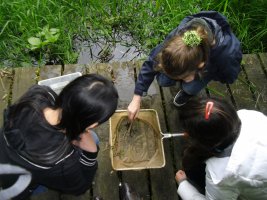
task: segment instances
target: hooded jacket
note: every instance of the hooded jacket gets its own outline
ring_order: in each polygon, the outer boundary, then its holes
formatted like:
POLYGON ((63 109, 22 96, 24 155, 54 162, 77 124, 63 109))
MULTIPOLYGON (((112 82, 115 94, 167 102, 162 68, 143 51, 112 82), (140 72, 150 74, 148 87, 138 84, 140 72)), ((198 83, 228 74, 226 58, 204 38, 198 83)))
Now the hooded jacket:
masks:
MULTIPOLYGON (((143 64, 137 80, 134 93, 141 96, 145 95, 155 76, 160 74, 160 72, 155 70, 155 66, 156 62, 155 58, 164 46, 167 41, 178 34, 180 30, 184 28, 188 22, 195 18, 200 18, 205 20, 209 26, 213 33, 215 37, 216 43, 211 49, 208 62, 205 67, 205 74, 203 82, 207 83, 211 80, 219 81, 223 83, 233 83, 236 79, 240 70, 240 65, 242 57, 241 45, 239 41, 233 33, 225 17, 219 13, 214 11, 204 11, 197 14, 189 16, 183 19, 177 28, 174 29, 166 38, 162 43, 157 46, 151 51, 147 60, 143 64)), ((193 85, 202 80, 192 80, 194 81, 183 84, 191 84, 193 85)))
MULTIPOLYGON (((43 185, 49 188, 65 193, 77 195, 84 193, 90 187, 97 168, 97 160, 96 162, 97 153, 86 152, 72 145, 63 132, 58 128, 49 124, 45 119, 43 113, 43 109, 47 107, 51 107, 55 104, 56 94, 49 87, 36 85, 28 90, 24 95, 30 99, 28 103, 20 101, 22 108, 19 112, 11 112, 16 114, 11 115, 10 112, 14 107, 10 107, 5 110, 4 121, 4 125, 0 133, 0 144, 1 148, 0 155, 0 163, 6 163, 21 167, 32 173, 32 180, 30 186, 25 190, 31 190, 38 185, 43 185)), ((11 177, 7 176, 2 182, 7 188, 15 182, 11 177)))
POLYGON ((242 124, 241 127, 240 134, 234 145, 230 156, 221 158, 215 157, 209 158, 206 162, 206 192, 205 196, 201 194, 186 180, 181 182, 178 188, 178 193, 182 198, 184 200, 196 200, 200 199, 219 200, 231 199, 232 200, 238 199, 251 200, 260 200, 267 199, 267 123, 267 117, 263 114, 259 112, 250 110, 241 110, 237 112, 242 124))

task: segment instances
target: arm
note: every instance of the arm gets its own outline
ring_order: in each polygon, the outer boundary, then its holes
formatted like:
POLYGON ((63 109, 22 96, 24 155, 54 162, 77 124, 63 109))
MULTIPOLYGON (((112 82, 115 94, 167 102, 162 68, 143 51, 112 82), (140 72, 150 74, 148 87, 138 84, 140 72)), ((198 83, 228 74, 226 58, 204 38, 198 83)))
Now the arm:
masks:
POLYGON ((230 184, 235 182, 235 178, 234 176, 232 180, 225 178, 224 171, 228 162, 229 158, 230 157, 225 157, 223 158, 211 158, 205 163, 207 164, 206 169, 206 179, 205 196, 199 193, 196 188, 187 181, 185 173, 181 170, 180 170, 176 173, 176 177, 177 182, 180 182, 177 192, 181 196, 183 200, 208 199, 212 200, 214 199, 218 200, 223 199, 237 199, 238 197, 238 187, 233 187, 233 184, 230 184))
POLYGON ((128 107, 128 118, 131 120, 135 119, 140 109, 141 101, 141 97, 140 95, 136 95, 136 93, 133 97, 132 101, 131 102, 128 107))
POLYGON ((140 109, 141 102, 141 98, 147 91, 155 77, 159 72, 155 71, 154 67, 155 63, 154 59, 161 49, 162 47, 162 43, 152 50, 147 61, 144 62, 142 66, 135 86, 134 95, 132 100, 128 107, 128 114, 129 120, 133 120, 137 115, 140 109))
POLYGON ((81 134, 80 133, 79 140, 73 140, 72 143, 73 144, 78 147, 83 151, 81 151, 80 160, 79 158, 80 163, 86 166, 94 166, 96 163, 96 159, 98 152, 98 148, 93 137, 91 133, 91 131, 88 131, 81 134))
POLYGON ((177 172, 175 178, 178 184, 179 184, 177 192, 183 200, 201 200, 206 199, 205 196, 198 192, 198 190, 192 185, 187 181, 187 178, 185 172, 181 170, 180 170, 178 171, 177 172))
POLYGON ((179 31, 185 24, 187 22, 192 18, 188 17, 184 19, 183 19, 179 26, 170 32, 167 36, 164 41, 151 51, 148 60, 146 60, 143 64, 136 83, 133 99, 132 100, 128 107, 128 116, 130 120, 132 120, 136 117, 138 112, 139 112, 141 103, 141 98, 148 90, 155 76, 161 72, 159 72, 155 71, 154 67, 155 63, 155 58, 159 52, 160 52, 163 47, 165 42, 172 38, 173 36, 177 35, 179 31))
POLYGON ((86 190, 90 188, 96 172, 97 168, 97 160, 96 160, 98 152, 98 147, 95 143, 95 141, 90 131, 80 134, 80 139, 72 141, 73 144, 78 147, 76 153, 68 159, 64 165, 64 184, 66 185, 62 187, 64 192, 69 193, 76 195, 83 194, 86 190))
POLYGON ((154 79, 154 77, 160 72, 158 72, 154 70, 155 60, 154 60, 157 55, 161 50, 166 42, 178 34, 181 29, 185 26, 187 22, 191 20, 194 17, 190 16, 187 16, 189 17, 185 17, 180 23, 179 26, 172 30, 166 37, 163 42, 156 46, 150 53, 148 58, 143 64, 140 72, 138 76, 137 82, 135 87, 135 91, 134 92, 136 95, 143 96, 143 93, 147 92, 148 89, 154 79))
POLYGON ((159 44, 158 46, 153 49, 149 55, 148 59, 144 62, 138 75, 137 81, 135 87, 134 94, 141 96, 143 96, 144 93, 146 93, 151 84, 154 79, 154 77, 160 72, 155 71, 154 67, 155 63, 155 58, 162 48, 163 44, 159 44))

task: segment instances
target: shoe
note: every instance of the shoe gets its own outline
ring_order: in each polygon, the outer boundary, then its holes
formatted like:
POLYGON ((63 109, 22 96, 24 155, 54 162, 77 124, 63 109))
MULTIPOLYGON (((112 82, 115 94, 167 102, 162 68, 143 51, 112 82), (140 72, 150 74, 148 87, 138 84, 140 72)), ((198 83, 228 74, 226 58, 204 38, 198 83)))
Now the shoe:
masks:
POLYGON ((182 106, 187 103, 190 98, 194 96, 192 95, 190 95, 185 92, 186 91, 180 90, 176 95, 174 98, 173 102, 175 106, 179 107, 182 106))

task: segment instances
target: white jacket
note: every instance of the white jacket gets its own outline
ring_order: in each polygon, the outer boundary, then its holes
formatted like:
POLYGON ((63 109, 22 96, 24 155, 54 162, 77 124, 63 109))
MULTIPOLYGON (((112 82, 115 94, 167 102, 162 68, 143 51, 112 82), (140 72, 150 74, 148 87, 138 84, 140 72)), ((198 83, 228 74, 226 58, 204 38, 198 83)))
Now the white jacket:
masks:
POLYGON ((267 116, 259 112, 250 110, 241 110, 237 112, 242 124, 240 134, 232 150, 231 156, 222 158, 212 157, 206 161, 206 196, 201 194, 187 181, 183 181, 179 186, 177 191, 183 200, 211 199, 214 200, 233 200, 237 199, 254 200, 267 200, 267 116))

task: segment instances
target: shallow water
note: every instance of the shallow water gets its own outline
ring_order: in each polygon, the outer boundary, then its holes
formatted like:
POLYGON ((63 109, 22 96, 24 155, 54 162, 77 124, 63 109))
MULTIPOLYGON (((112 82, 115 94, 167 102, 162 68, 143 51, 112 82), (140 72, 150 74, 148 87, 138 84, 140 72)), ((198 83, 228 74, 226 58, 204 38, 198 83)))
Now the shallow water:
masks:
POLYGON ((100 63, 114 62, 116 61, 120 62, 129 61, 140 58, 145 55, 137 48, 138 44, 135 44, 132 37, 131 36, 126 34, 122 35, 117 33, 114 33, 114 41, 108 41, 102 38, 97 41, 98 42, 94 42, 83 40, 84 41, 79 40, 75 40, 75 45, 74 45, 77 50, 79 54, 77 64, 100 63))

